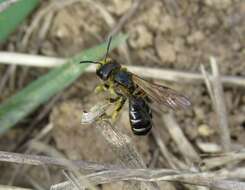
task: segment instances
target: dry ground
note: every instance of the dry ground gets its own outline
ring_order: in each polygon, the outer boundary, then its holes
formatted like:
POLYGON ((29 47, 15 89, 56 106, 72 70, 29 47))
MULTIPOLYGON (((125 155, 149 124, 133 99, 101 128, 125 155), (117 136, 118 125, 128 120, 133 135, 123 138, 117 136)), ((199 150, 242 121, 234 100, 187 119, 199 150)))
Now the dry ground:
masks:
MULTIPOLYGON (((245 27, 244 23, 245 13, 245 4, 243 0, 205 0, 201 1, 141 0, 139 10, 123 26, 122 31, 130 35, 126 44, 110 55, 124 65, 146 66, 156 68, 179 70, 200 73, 200 65, 203 64, 207 71, 210 71, 210 56, 216 57, 221 75, 240 76, 245 78, 245 56, 244 41, 245 27)), ((128 0, 84 1, 65 5, 61 2, 62 7, 55 7, 49 10, 52 1, 45 0, 38 8, 8 41, 0 49, 5 50, 46 55, 46 56, 69 57, 104 40, 108 34, 132 5, 134 1, 128 0), (38 22, 28 37, 26 32, 33 22, 38 22), (40 16, 41 11, 46 11, 45 16, 40 16)), ((110 163, 119 163, 116 156, 96 129, 88 125, 80 126, 81 111, 90 108, 97 102, 103 100, 103 96, 94 94, 93 90, 99 81, 94 74, 85 74, 68 89, 51 100, 48 104, 41 107, 34 113, 16 126, 0 139, 1 150, 23 152, 27 151, 37 153, 37 151, 24 148, 18 144, 30 126, 36 126, 26 140, 32 139, 44 128, 50 123, 53 127, 51 132, 42 137, 42 141, 55 147, 69 158, 110 163)), ((176 83, 157 81, 165 84, 181 92, 191 99, 193 105, 190 109, 176 112, 174 117, 197 155, 216 153, 220 153, 222 149, 218 119, 214 106, 204 83, 188 82, 183 81, 176 83)), ((160 114, 154 114, 154 120, 159 137, 155 134, 151 134, 145 137, 134 137, 129 126, 127 105, 125 106, 116 125, 131 137, 147 166, 154 168, 172 168, 164 156, 156 141, 157 137, 162 140, 170 153, 188 168, 197 167, 201 161, 194 162, 194 158, 188 158, 173 138, 166 126, 167 122, 160 114)), ((231 150, 236 151, 241 150, 245 144, 245 105, 244 86, 224 85, 224 98, 227 111, 227 117, 231 140, 231 150)), ((6 84, 0 96, 1 102, 38 77, 47 72, 46 69, 27 68, 19 66, 15 68, 8 66, 0 66, 1 78, 8 70, 12 74, 6 84)), ((61 173, 55 169, 48 171, 38 168, 28 168, 18 172, 18 176, 32 176, 28 181, 26 177, 14 177, 14 185, 23 185, 34 188, 37 181, 43 187, 47 188, 50 183, 59 182, 63 177, 61 173), (47 179, 48 173, 50 181, 39 181, 40 178, 47 179)), ((14 165, 4 165, 1 170, 9 172, 0 174, 0 182, 5 185, 7 176, 13 176, 14 165)), ((115 189, 116 186, 104 185, 100 187, 104 190, 115 189)), ((174 188, 170 185, 169 189, 183 189, 183 186, 175 184, 174 188)), ((166 109, 166 114, 170 111, 166 109)))

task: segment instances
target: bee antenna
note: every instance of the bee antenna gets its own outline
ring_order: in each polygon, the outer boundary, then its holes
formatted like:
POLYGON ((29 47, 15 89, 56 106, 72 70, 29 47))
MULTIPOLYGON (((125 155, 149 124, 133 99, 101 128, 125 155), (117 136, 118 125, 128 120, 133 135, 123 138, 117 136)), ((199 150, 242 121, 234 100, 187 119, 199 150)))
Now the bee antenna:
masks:
POLYGON ((85 61, 80 61, 81 64, 86 63, 100 64, 101 65, 103 63, 96 61, 91 61, 87 60, 85 61))
POLYGON ((108 42, 106 54, 104 60, 106 63, 106 59, 107 59, 110 48, 111 43, 112 39, 112 36, 110 36, 108 40, 108 42))

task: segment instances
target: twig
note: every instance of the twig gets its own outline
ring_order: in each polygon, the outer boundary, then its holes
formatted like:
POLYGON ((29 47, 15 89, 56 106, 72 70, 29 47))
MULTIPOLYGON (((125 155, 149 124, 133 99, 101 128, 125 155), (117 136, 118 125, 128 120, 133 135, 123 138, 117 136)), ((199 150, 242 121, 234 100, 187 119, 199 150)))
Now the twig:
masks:
MULTIPOLYGON (((226 180, 227 178, 226 173, 210 172, 197 173, 189 172, 183 172, 185 171, 180 172, 171 170, 164 170, 166 169, 161 170, 139 169, 124 169, 120 170, 116 170, 104 171, 92 174, 86 176, 89 181, 93 184, 98 184, 109 183, 117 181, 128 180, 155 182, 162 181, 167 181, 180 182, 185 184, 189 184, 208 187, 217 189, 222 190, 244 190, 245 186, 245 183, 236 181, 226 180)), ((63 189, 69 188, 71 184, 68 182, 62 182, 64 183, 57 184, 52 186, 51 189, 55 189, 57 190, 62 188, 63 189)))
POLYGON ((21 53, 5 52, 0 52, 0 62, 2 63, 14 65, 34 66, 41 67, 52 67, 59 66, 65 63, 65 59, 49 57, 41 56, 37 55, 25 54, 21 53))
POLYGON ((166 160, 168 165, 172 168, 175 169, 179 168, 183 169, 185 168, 185 164, 181 162, 181 167, 180 165, 176 166, 176 163, 174 161, 174 157, 168 150, 168 149, 161 138, 160 133, 161 132, 159 132, 157 127, 156 127, 152 129, 152 133, 157 144, 158 145, 163 156, 166 160))
POLYGON ((52 21, 54 17, 55 13, 51 11, 44 17, 44 19, 43 26, 39 29, 38 34, 38 44, 39 44, 43 43, 41 42, 44 41, 50 28, 51 28, 52 21))
POLYGON ((200 158, 198 154, 187 139, 183 133, 180 127, 176 121, 175 120, 172 114, 167 114, 163 116, 163 120, 165 124, 166 125, 164 125, 167 129, 174 141, 177 145, 181 153, 188 162, 189 160, 189 164, 193 164, 193 162, 199 162, 200 160, 200 158))
MULTIPOLYGON (((210 96, 213 103, 215 103, 214 93, 212 87, 211 81, 209 76, 205 69, 203 64, 201 64, 200 67, 201 72, 204 78, 204 81, 210 96)), ((215 106, 214 104, 213 106, 215 106)))
POLYGON ((233 179, 237 179, 237 180, 239 179, 244 181, 245 177, 245 170, 244 166, 242 169, 242 167, 238 167, 238 168, 232 170, 232 172, 229 168, 229 170, 225 169, 220 171, 221 174, 225 176, 226 174, 227 178, 233 179))
MULTIPOLYGON (((174 115, 170 113, 165 115, 164 114, 163 118, 165 125, 173 140, 176 144, 179 150, 183 156, 187 163, 186 165, 182 164, 183 165, 182 168, 186 168, 192 166, 194 163, 199 162, 200 162, 200 158, 198 154, 193 147, 186 137, 182 131, 180 127, 176 121, 173 116, 174 115)), ((208 189, 205 187, 197 187, 198 190, 200 189, 204 190, 208 189)), ((177 163, 181 163, 180 161, 177 163)))
POLYGON ((220 135, 222 146, 224 150, 224 151, 228 152, 231 148, 230 132, 229 130, 227 118, 227 112, 225 104, 223 88, 221 83, 218 66, 216 61, 215 58, 211 57, 210 60, 213 73, 213 81, 212 79, 213 89, 214 94, 216 109, 215 107, 218 116, 219 124, 220 135))
MULTIPOLYGON (((8 184, 14 184, 15 179, 18 177, 23 173, 26 173, 22 171, 24 171, 24 165, 15 165, 13 171, 13 172, 9 180, 8 184)), ((52 124, 49 124, 42 128, 42 130, 32 139, 35 141, 43 140, 44 137, 52 130, 53 126, 52 124)), ((33 152, 30 147, 27 147, 27 150, 26 148, 23 155, 30 154, 33 152)), ((45 173, 46 173, 48 177, 49 176, 48 169, 47 171, 47 166, 43 164, 41 165, 44 169, 45 173)), ((9 149, 16 148, 17 150, 17 147, 15 146, 9 149)), ((38 153, 36 152, 35 152, 36 154, 38 153)), ((46 178, 49 179, 51 178, 46 178)), ((27 166, 26 168, 28 168, 27 166)))
POLYGON ((210 154, 220 153, 222 150, 221 146, 215 143, 209 142, 204 142, 200 140, 197 140, 196 143, 197 146, 202 152, 210 154))
POLYGON ((5 73, 1 78, 0 83, 0 92, 2 92, 6 85, 6 84, 11 76, 11 73, 16 69, 14 68, 17 67, 12 65, 8 67, 6 72, 5 73))
POLYGON ((202 171, 205 170, 210 170, 214 168, 221 167, 224 165, 242 161, 245 160, 245 151, 240 151, 242 152, 237 152, 225 153, 225 155, 218 156, 204 159, 202 161, 202 171))
MULTIPOLYGON (((90 122, 95 126, 107 142, 120 161, 123 167, 132 168, 146 168, 146 166, 142 158, 136 149, 133 145, 129 137, 119 131, 116 126, 112 126, 109 120, 108 119, 104 119, 100 117, 100 112, 104 114, 105 110, 101 104, 99 104, 94 106, 91 110, 82 117, 82 123, 85 119, 88 124, 89 122, 88 117, 86 117, 90 114, 91 115, 95 114, 95 117, 99 117, 100 118, 96 120, 90 116, 91 120, 90 122)), ((142 183, 143 186, 148 189, 158 189, 155 183, 142 183)), ((129 189, 141 189, 140 184, 135 186, 135 184, 129 189)), ((107 105, 106 102, 105 105, 107 105)))
POLYGON ((164 143, 164 141, 162 139, 160 129, 159 131, 158 127, 154 127, 152 130, 152 133, 155 140, 160 149, 161 152, 163 156, 166 160, 169 165, 172 169, 188 169, 188 167, 185 163, 181 161, 172 154, 168 149, 164 143))
POLYGON ((23 176, 26 180, 34 189, 39 190, 45 190, 45 188, 43 184, 40 184, 40 180, 39 182, 38 180, 33 178, 33 177, 29 175, 25 175, 23 176))
MULTIPOLYGON (((190 182, 199 176, 203 180, 205 179, 208 184, 208 179, 204 176, 212 178, 212 179, 209 183, 213 183, 220 179, 229 178, 236 178, 245 179, 245 169, 240 167, 238 172, 237 170, 227 172, 225 171, 217 172, 199 173, 195 173, 178 170, 170 170, 166 169, 164 170, 136 169, 124 169, 119 166, 111 165, 103 165, 90 162, 80 161, 71 161, 63 159, 60 159, 44 156, 28 155, 13 153, 4 152, 0 151, 0 161, 12 162, 17 163, 23 164, 40 165, 46 164, 47 165, 53 165, 66 168, 67 164, 63 164, 68 162, 81 169, 86 170, 91 172, 102 171, 102 173, 98 173, 89 175, 89 181, 94 175, 94 179, 99 177, 96 176, 100 176, 101 181, 96 181, 96 184, 100 184, 102 179, 104 179, 103 182, 110 182, 110 180, 116 181, 119 180, 131 180, 154 181, 159 181, 161 180, 172 181, 172 179, 180 180, 185 182, 185 180, 190 182), (114 178, 108 177, 110 175, 114 176, 114 178)), ((243 189, 245 184, 242 184, 243 189)), ((194 182, 199 184, 200 182, 194 182)), ((229 188, 232 189, 236 188, 229 188)))
POLYGON ((105 6, 100 2, 98 0, 98 2, 87 0, 85 0, 87 3, 91 5, 92 8, 93 6, 93 9, 97 9, 100 14, 110 28, 114 26, 113 25, 117 22, 116 21, 113 17, 107 10, 105 6))
MULTIPOLYGON (((123 167, 136 168, 144 168, 146 167, 143 160, 135 148, 132 144, 130 139, 126 135, 121 133, 116 127, 111 125, 111 124, 108 120, 104 120, 98 119, 96 122, 94 118, 93 119, 92 117, 90 122, 94 124, 99 131, 103 136, 112 149, 115 153, 120 161, 123 167)), ((105 107, 98 104, 91 109, 90 112, 86 113, 85 116, 89 116, 88 115, 89 113, 95 115, 96 118, 100 116, 100 112, 103 113, 105 112, 105 107)), ((148 184, 145 184, 145 186, 151 189, 155 189, 152 185, 148 184)), ((136 186, 135 188, 141 188, 136 186)), ((88 120, 85 121, 89 122, 88 120)), ((105 105, 107 105, 106 102, 105 105)), ((85 118, 88 119, 87 117, 85 118)))
POLYGON ((86 188, 82 187, 81 186, 81 185, 78 179, 76 179, 78 178, 74 176, 71 172, 66 172, 68 171, 63 170, 63 172, 62 172, 64 175, 69 181, 73 186, 73 188, 74 186, 76 190, 83 190, 86 188))
MULTIPOLYGON (((18 152, 17 150, 23 146, 24 146, 26 142, 27 142, 29 138, 32 134, 35 129, 36 125, 48 114, 53 107, 54 104, 60 99, 61 95, 61 93, 60 93, 55 96, 43 107, 39 113, 39 114, 35 119, 34 118, 32 122, 28 127, 28 129, 23 133, 21 137, 10 149, 11 152, 18 152)), ((40 136, 40 132, 39 135, 37 136, 40 136)))
POLYGON ((105 139, 111 147, 116 155, 117 155, 119 159, 124 167, 135 168, 142 168, 146 167, 144 162, 142 158, 138 152, 132 144, 132 143, 129 137, 121 133, 116 126, 112 126, 108 121, 100 121, 96 123, 96 126, 99 131, 100 129, 101 134, 105 137, 105 139))
MULTIPOLYGON (((168 69, 162 69, 149 67, 127 66, 130 71, 143 77, 169 81, 179 82, 196 83, 204 82, 204 77, 199 73, 194 73, 181 71, 177 71, 168 69)), ((42 56, 17 53, 3 52, 0 51, 0 63, 8 64, 39 67, 45 67, 49 68, 59 66, 65 63, 66 59, 51 57, 42 56)), ((229 85, 234 85, 244 87, 245 85, 245 77, 227 76, 221 76, 220 79, 224 84, 229 85)), ((93 64, 85 70, 88 72, 94 72, 96 68, 93 64)), ((213 80, 213 76, 209 75, 210 80, 213 80)))
POLYGON ((13 186, 1 185, 0 186, 0 190, 32 190, 30 188, 26 188, 13 186))
MULTIPOLYGON (((73 176, 74 173, 74 177, 79 178, 79 185, 82 187, 87 187, 87 188, 92 190, 96 190, 96 187, 87 180, 83 175, 77 166, 73 164, 73 162, 68 161, 70 160, 62 159, 69 162, 64 163, 69 169, 73 176)), ((37 150, 38 152, 42 152, 46 154, 51 155, 55 157, 59 157, 62 158, 64 157, 62 153, 58 151, 54 148, 49 145, 45 144, 41 142, 35 141, 31 141, 33 142, 29 143, 29 148, 34 149, 32 150, 37 150)))
MULTIPOLYGON (((46 7, 37 11, 36 15, 33 18, 30 25, 27 29, 23 38, 20 44, 21 44, 21 46, 24 50, 27 48, 28 42, 32 34, 35 29, 40 27, 40 23, 44 17, 48 15, 50 12, 54 12, 65 7, 65 6, 69 6, 71 4, 82 1, 80 0, 65 0, 67 1, 54 0, 46 7)), ((46 22, 45 24, 47 24, 46 22)))
POLYGON ((155 168, 156 164, 157 164, 160 152, 159 149, 155 149, 153 152, 153 154, 149 164, 149 168, 155 168))
POLYGON ((103 170, 120 168, 119 166, 103 164, 97 164, 93 162, 89 162, 77 160, 78 161, 74 160, 72 161, 64 159, 51 157, 45 156, 30 155, 24 154, 15 153, 0 151, 0 161, 7 162, 17 163, 21 164, 36 165, 51 165, 63 168, 69 168, 69 164, 68 166, 67 163, 70 163, 80 169, 86 171, 98 171, 103 170))

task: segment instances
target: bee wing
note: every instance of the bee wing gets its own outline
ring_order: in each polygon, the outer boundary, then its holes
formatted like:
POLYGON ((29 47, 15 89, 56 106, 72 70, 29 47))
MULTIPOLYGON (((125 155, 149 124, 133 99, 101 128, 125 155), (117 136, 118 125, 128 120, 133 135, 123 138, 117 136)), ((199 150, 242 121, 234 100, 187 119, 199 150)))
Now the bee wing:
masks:
POLYGON ((132 74, 132 78, 135 84, 139 86, 143 91, 145 91, 148 97, 160 105, 163 104, 173 109, 185 108, 191 105, 191 102, 184 96, 180 94, 174 90, 162 85, 157 84, 149 82, 150 81, 145 80, 134 74, 132 74))

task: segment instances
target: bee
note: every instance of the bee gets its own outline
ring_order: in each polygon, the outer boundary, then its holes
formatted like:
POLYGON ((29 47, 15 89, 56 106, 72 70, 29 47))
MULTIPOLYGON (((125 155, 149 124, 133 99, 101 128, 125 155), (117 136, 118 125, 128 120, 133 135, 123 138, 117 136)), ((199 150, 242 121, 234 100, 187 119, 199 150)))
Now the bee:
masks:
POLYGON ((149 103, 155 102, 159 105, 164 105, 175 110, 181 108, 185 108, 191 105, 190 101, 185 96, 180 94, 174 90, 165 86, 150 82, 130 72, 124 67, 115 60, 108 58, 108 54, 112 38, 110 36, 105 57, 102 61, 82 61, 79 63, 90 63, 97 64, 96 75, 104 82, 96 87, 97 92, 110 90, 109 91, 114 98, 110 98, 110 102, 112 102, 116 105, 112 115, 112 119, 115 119, 125 103, 128 98, 129 102, 129 118, 132 130, 135 135, 144 135, 148 134, 152 127, 152 112, 149 103))

